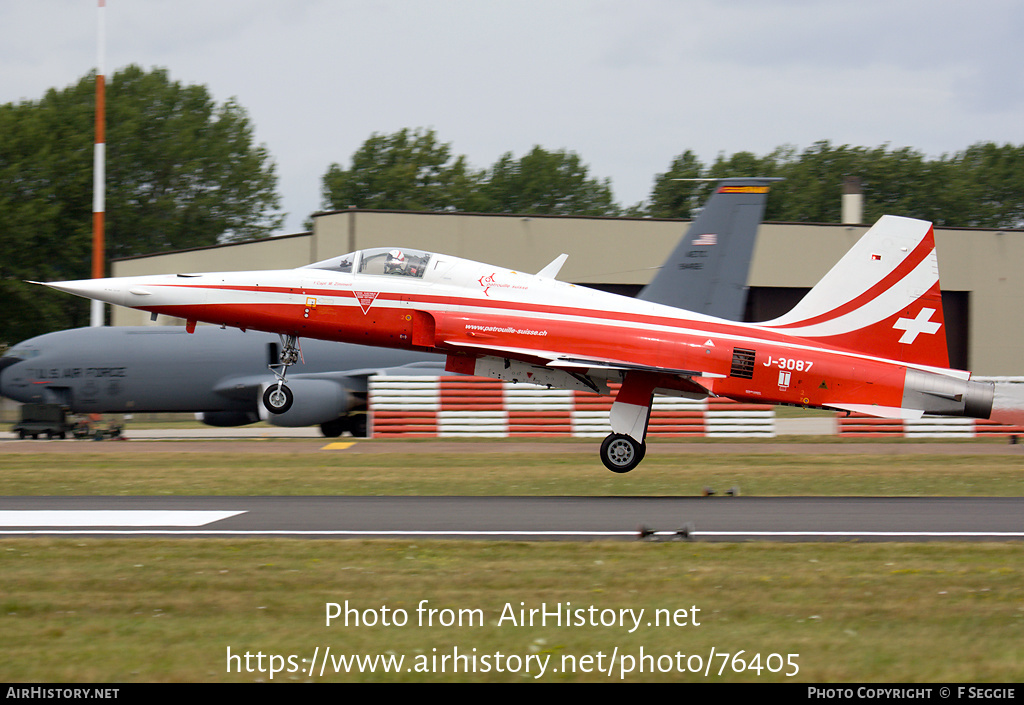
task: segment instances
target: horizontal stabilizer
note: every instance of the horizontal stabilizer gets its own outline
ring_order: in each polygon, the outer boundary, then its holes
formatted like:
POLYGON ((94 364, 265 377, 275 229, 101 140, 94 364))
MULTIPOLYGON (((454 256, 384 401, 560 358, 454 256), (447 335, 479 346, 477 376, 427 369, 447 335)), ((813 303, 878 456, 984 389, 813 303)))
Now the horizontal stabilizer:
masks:
POLYGON ((898 419, 908 419, 912 420, 921 418, 924 412, 922 410, 897 407, 890 407, 868 404, 845 404, 829 403, 824 405, 824 407, 881 418, 898 419))

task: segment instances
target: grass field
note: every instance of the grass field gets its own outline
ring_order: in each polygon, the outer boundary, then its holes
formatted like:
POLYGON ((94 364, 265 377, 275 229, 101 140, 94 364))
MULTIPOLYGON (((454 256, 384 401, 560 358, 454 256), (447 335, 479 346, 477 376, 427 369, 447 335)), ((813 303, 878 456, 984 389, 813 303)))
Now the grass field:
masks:
POLYGON ((90 452, 91 442, 81 442, 82 452, 71 455, 22 453, 2 455, 0 495, 620 495, 698 495, 706 486, 723 490, 737 485, 743 494, 762 496, 822 495, 899 496, 1024 496, 1024 451, 1019 455, 885 455, 824 453, 811 455, 789 452, 780 443, 778 454, 650 454, 638 469, 622 476, 606 471, 593 454, 478 452, 471 440, 464 443, 467 452, 437 453, 428 442, 409 443, 399 452, 360 455, 334 452, 296 453, 236 453, 227 441, 214 444, 223 452, 189 453, 90 452))
MULTIPOLYGON (((45 539, 0 539, 0 680, 11 682, 487 681, 1020 682, 1024 679, 1024 543, 852 543, 548 542, 45 539), (335 660, 319 671, 327 647, 332 655, 403 658, 400 670, 335 673, 335 660), (545 609, 578 617, 583 623, 519 624, 520 610, 545 609), (326 625, 329 603, 357 610, 326 625), (420 626, 421 614, 435 623, 420 626)), ((386 455, 306 454, 164 453, 7 454, 2 459, 0 495, 319 494, 376 495, 409 494, 699 494, 702 488, 739 486, 747 495, 1022 495, 1024 456, 896 456, 779 454, 649 455, 643 466, 624 478, 601 470, 590 455, 431 453, 427 442, 386 455)))

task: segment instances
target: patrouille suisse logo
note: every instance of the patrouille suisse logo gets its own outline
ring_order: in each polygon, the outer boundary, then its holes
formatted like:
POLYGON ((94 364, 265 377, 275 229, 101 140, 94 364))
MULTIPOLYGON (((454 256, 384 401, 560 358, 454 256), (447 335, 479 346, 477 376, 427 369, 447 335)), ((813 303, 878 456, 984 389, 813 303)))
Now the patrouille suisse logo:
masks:
POLYGON ((493 274, 489 276, 483 276, 478 279, 478 283, 483 287, 483 292, 485 296, 489 296, 489 289, 496 284, 495 279, 495 273, 491 273, 493 274))
POLYGON ((379 293, 380 292, 353 291, 354 296, 356 297, 364 314, 366 314, 379 293))

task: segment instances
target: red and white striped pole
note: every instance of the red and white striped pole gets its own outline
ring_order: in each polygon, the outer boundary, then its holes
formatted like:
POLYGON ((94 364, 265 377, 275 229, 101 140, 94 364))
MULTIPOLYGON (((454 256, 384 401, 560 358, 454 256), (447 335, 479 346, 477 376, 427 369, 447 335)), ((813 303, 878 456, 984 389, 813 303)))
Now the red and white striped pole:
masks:
MULTIPOLYGON (((94 168, 93 239, 92 266, 92 278, 102 278, 105 274, 105 253, 104 230, 105 200, 105 15, 105 0, 98 0, 98 54, 96 82, 96 96, 94 168)), ((93 299, 91 310, 90 325, 95 327, 104 325, 104 304, 93 299)))

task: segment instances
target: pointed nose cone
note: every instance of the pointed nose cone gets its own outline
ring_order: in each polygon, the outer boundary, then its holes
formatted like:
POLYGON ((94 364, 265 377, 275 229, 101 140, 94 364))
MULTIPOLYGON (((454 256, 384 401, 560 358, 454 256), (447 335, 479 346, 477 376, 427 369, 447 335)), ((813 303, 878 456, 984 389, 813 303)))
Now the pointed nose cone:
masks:
POLYGON ((85 298, 97 300, 119 305, 124 305, 125 295, 127 289, 123 281, 113 278, 78 280, 58 282, 28 282, 46 286, 62 292, 70 293, 85 298))

